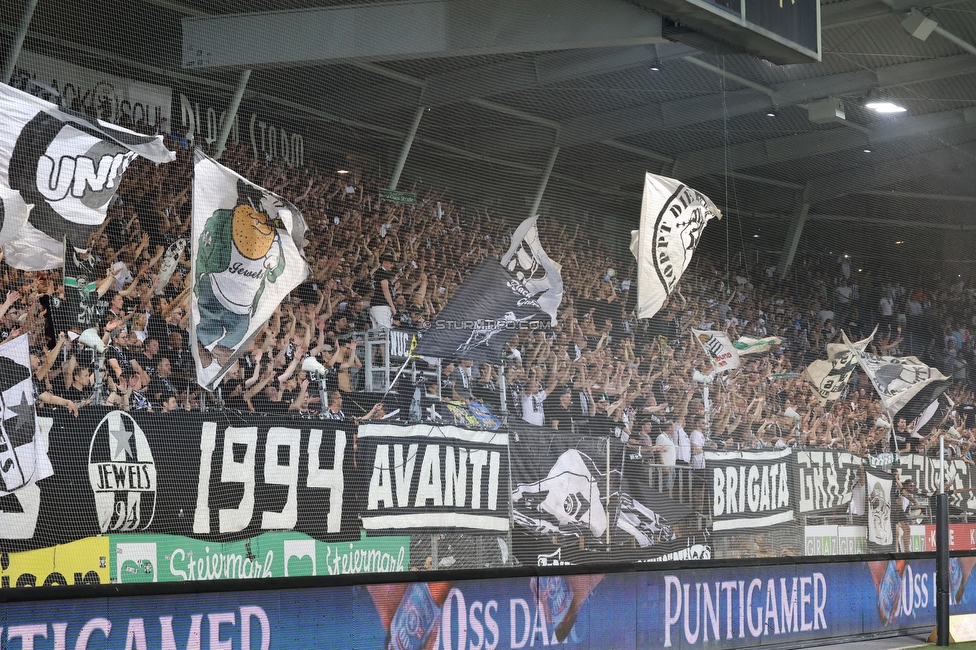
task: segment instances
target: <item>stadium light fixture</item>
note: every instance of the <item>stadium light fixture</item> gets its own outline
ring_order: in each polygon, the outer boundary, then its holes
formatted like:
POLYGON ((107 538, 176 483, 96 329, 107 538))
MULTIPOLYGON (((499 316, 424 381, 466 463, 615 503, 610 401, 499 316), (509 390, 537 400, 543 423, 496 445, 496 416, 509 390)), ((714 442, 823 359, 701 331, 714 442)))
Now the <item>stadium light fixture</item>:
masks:
POLYGON ((906 112, 907 108, 904 107, 889 101, 870 101, 865 103, 865 107, 881 114, 892 114, 906 112))

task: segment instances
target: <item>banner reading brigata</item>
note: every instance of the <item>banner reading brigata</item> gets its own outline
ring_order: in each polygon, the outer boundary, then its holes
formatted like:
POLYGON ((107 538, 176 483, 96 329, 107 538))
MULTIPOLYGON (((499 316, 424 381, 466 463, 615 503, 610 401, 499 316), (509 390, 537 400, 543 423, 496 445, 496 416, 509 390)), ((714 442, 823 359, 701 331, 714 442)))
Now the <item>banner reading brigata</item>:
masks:
POLYGON ((746 452, 705 453, 713 483, 713 530, 722 531, 766 527, 793 521, 794 501, 791 497, 791 448, 781 450, 746 452))
MULTIPOLYGON (((544 575, 449 582, 418 582, 147 597, 11 603, 4 605, 5 624, 0 639, 4 647, 119 647, 149 648, 194 646, 296 650, 315 647, 334 649, 391 647, 445 650, 484 648, 507 650, 560 646, 592 650, 623 648, 729 649, 781 644, 802 644, 843 637, 891 633, 935 625, 935 563, 931 560, 907 561, 884 560, 668 570, 665 566, 614 574, 544 575)), ((976 557, 953 558, 950 597, 955 615, 976 612, 976 589, 969 578, 976 557)))

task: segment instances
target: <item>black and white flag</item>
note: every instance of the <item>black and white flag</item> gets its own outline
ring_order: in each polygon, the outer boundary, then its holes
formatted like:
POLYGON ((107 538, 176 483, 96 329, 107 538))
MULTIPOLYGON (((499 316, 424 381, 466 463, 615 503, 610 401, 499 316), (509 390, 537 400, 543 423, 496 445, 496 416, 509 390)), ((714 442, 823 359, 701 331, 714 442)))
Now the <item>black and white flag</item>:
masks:
POLYGON ((827 450, 803 450, 795 452, 795 459, 797 467, 795 493, 798 513, 804 514, 835 509, 847 505, 852 499, 855 487, 859 481, 863 458, 852 453, 827 450))
POLYGON ((16 490, 27 489, 36 482, 54 474, 47 453, 46 438, 40 434, 36 417, 34 388, 31 376, 27 336, 20 336, 9 340, 0 345, 0 409, 2 416, 0 423, 0 497, 16 490))
POLYGON ((557 311, 562 299, 563 287, 560 265, 549 258, 540 243, 536 223, 538 217, 532 217, 521 224, 512 236, 512 244, 500 263, 488 261, 475 268, 441 312, 431 321, 418 346, 418 355, 430 357, 457 357, 479 361, 496 362, 500 359, 504 343, 520 330, 548 329, 556 323, 557 311))
POLYGON ((734 370, 740 366, 739 352, 733 345, 725 332, 719 331, 708 331, 692 329, 693 336, 699 343, 715 370, 721 372, 734 370))
MULTIPOLYGON (((858 364, 858 356, 844 343, 832 343, 827 345, 827 360, 815 360, 802 372, 801 377, 810 383, 821 405, 837 399, 842 395, 853 372, 858 364)), ((870 336, 862 340, 852 344, 856 351, 863 352, 873 339, 874 331, 870 336)))
POLYGON ((74 330, 80 332, 96 325, 99 316, 98 309, 99 296, 97 292, 98 278, 96 274, 96 266, 97 260, 94 254, 87 251, 79 251, 67 244, 64 247, 63 276, 64 296, 57 301, 53 316, 56 329, 60 331, 74 330))
POLYGON ((57 106, 7 85, 0 85, 0 193, 0 213, 4 218, 0 239, 7 264, 25 270, 57 269, 62 263, 62 242, 65 237, 76 247, 85 247, 89 236, 104 220, 110 203, 129 164, 138 155, 158 163, 171 162, 176 155, 165 147, 162 136, 146 136, 57 106))
POLYGON ((722 216, 720 211, 708 197, 675 179, 646 173, 639 230, 632 231, 630 250, 638 261, 637 298, 637 318, 650 318, 658 312, 674 289, 689 264, 708 221, 722 216))
POLYGON ((899 357, 875 355, 858 349, 842 331, 844 342, 854 354, 880 397, 886 412, 892 415, 900 413, 909 419, 913 419, 922 412, 940 395, 949 387, 951 380, 937 369, 929 367, 914 356, 899 357))

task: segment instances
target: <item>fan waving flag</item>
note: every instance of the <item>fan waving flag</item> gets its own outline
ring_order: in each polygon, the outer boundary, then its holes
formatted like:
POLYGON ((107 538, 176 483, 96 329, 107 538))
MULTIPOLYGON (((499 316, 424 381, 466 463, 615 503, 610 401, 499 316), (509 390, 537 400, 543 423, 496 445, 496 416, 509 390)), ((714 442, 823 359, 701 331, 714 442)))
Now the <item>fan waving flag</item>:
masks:
POLYGON ((737 350, 732 344, 726 333, 717 331, 705 331, 692 329, 693 335, 697 339, 715 370, 722 371, 729 371, 738 368, 740 364, 739 354, 737 350))
POLYGON ((721 218, 721 213, 709 198, 677 180, 646 173, 639 230, 632 231, 630 250, 638 261, 637 300, 637 318, 651 318, 658 312, 674 289, 690 262, 707 222, 713 218, 721 218))
POLYGON ((951 380, 936 369, 928 366, 913 356, 903 357, 879 356, 857 349, 842 331, 844 343, 854 352, 861 367, 867 375, 882 401, 886 411, 891 415, 900 414, 910 420, 922 413, 931 403, 949 387, 951 380))
POLYGON ((245 352, 248 346, 286 296, 308 276, 308 267, 303 253, 306 225, 301 213, 288 201, 248 181, 197 149, 195 153, 191 247, 191 264, 193 268, 193 289, 191 299, 191 350, 196 363, 198 384, 212 390, 235 360, 245 352))
MULTIPOLYGON (((858 364, 858 357, 848 346, 842 343, 832 343, 827 345, 828 360, 816 360, 810 363, 801 375, 806 381, 810 383, 822 406, 841 397, 855 368, 858 364)), ((862 340, 852 344, 856 351, 863 352, 875 337, 873 331, 870 336, 862 340)))
POLYGON ((74 247, 85 247, 89 236, 105 219, 108 207, 129 164, 137 154, 157 163, 171 162, 176 155, 165 147, 162 136, 147 136, 67 110, 9 86, 0 84, 0 192, 0 213, 4 218, 0 239, 8 263, 25 271, 58 268, 62 262, 62 241, 65 236, 74 247))
POLYGON ((535 216, 522 223, 513 234, 511 246, 500 263, 491 261, 483 263, 475 269, 425 331, 418 346, 418 354, 427 357, 457 357, 479 361, 497 362, 501 357, 503 344, 521 329, 547 329, 557 323, 557 311, 562 299, 563 287, 560 265, 549 258, 540 244, 535 216))

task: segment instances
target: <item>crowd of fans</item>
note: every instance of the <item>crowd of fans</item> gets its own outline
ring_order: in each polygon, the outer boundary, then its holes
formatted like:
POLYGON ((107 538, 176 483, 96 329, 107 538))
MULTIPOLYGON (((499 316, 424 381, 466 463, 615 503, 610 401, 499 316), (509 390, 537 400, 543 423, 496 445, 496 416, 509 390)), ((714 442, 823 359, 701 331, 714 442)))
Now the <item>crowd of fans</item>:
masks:
MULTIPOLYGON (((504 399, 509 417, 560 430, 607 421, 627 433, 629 443, 667 460, 696 464, 703 448, 825 447, 865 454, 894 450, 929 452, 935 433, 953 426, 952 453, 972 463, 973 409, 967 369, 975 351, 966 326, 976 324, 975 289, 960 278, 916 277, 905 283, 852 268, 847 256, 811 259, 782 276, 777 270, 699 250, 675 293, 654 319, 636 320, 633 310, 636 290, 634 259, 612 254, 577 224, 542 218, 539 233, 549 255, 561 264, 565 293, 557 324, 552 330, 519 332, 505 347, 504 394, 497 364, 446 359, 428 392, 444 401, 480 402, 497 414, 504 399), (870 350, 893 355, 915 354, 953 378, 955 409, 917 433, 908 421, 896 420, 894 440, 877 422, 883 410, 869 382, 856 372, 844 397, 823 407, 799 373, 845 330, 852 340, 868 335, 878 325, 870 350), (776 336, 782 341, 765 354, 744 356, 739 370, 716 376, 689 330, 726 330, 731 338, 776 336), (695 371, 714 377, 707 407, 695 371), (783 414, 788 408, 800 415, 799 422, 783 414)), ((253 155, 246 145, 231 142, 221 161, 252 181, 293 201, 310 227, 306 252, 312 275, 280 308, 222 383, 218 407, 267 413, 331 417, 382 417, 383 407, 364 397, 362 332, 370 328, 370 305, 377 305, 373 275, 387 259, 395 327, 419 330, 442 309, 477 262, 502 256, 515 226, 485 210, 466 209, 431 191, 420 195, 413 206, 378 200, 378 183, 355 171, 345 174, 253 155), (327 404, 300 364, 310 354, 330 369, 327 404)), ((192 154, 185 137, 173 135, 166 141, 178 158, 166 166, 138 160, 128 169, 107 219, 89 243, 97 260, 100 330, 108 341, 101 399, 122 408, 160 412, 200 408, 201 389, 196 385, 189 338, 189 245, 169 281, 158 282, 163 251, 178 238, 187 236, 191 218, 192 154)), ((1 265, 6 300, 0 306, 0 338, 28 334, 41 408, 68 408, 74 413, 92 402, 94 353, 53 326, 62 285, 60 271, 25 272, 1 265)), ((451 417, 447 412, 424 408, 419 417, 451 417)), ((402 379, 396 393, 414 393, 402 379)), ((407 407, 397 417, 411 417, 407 407)))

